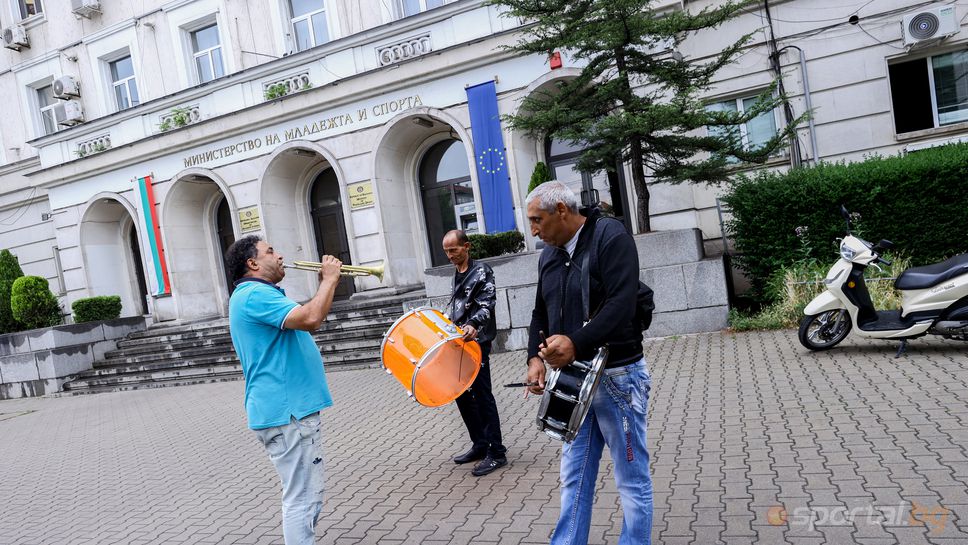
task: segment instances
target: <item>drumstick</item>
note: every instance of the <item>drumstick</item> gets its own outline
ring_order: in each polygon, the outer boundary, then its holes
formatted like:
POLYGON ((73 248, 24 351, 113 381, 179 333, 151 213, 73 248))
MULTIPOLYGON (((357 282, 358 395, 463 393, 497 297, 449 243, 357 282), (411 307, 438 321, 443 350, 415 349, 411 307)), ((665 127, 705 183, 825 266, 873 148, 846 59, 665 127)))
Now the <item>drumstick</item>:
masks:
POLYGON ((522 382, 518 382, 516 383, 512 383, 506 384, 503 386, 508 388, 519 387, 523 387, 534 386, 538 384, 538 382, 528 382, 526 383, 522 382))

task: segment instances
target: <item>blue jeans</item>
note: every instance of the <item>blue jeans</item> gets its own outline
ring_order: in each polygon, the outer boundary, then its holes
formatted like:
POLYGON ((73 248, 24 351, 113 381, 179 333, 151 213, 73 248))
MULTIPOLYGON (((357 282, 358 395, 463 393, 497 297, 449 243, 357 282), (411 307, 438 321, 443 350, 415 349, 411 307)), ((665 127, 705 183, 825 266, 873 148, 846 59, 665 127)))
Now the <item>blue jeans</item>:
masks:
POLYGON ((288 424, 254 431, 264 446, 281 479, 283 492, 282 497, 283 532, 286 545, 313 545, 315 541, 315 527, 322 508, 323 496, 323 463, 321 447, 320 416, 318 412, 297 420, 294 416, 288 424))
POLYGON ((653 491, 649 468, 649 456, 646 443, 647 427, 647 409, 651 380, 644 359, 622 367, 605 370, 589 411, 574 441, 564 444, 561 465, 561 514, 551 538, 551 545, 583 545, 587 543, 599 466, 604 446, 608 445, 613 460, 616 484, 620 495, 624 518, 619 545, 650 545, 653 513, 653 491))

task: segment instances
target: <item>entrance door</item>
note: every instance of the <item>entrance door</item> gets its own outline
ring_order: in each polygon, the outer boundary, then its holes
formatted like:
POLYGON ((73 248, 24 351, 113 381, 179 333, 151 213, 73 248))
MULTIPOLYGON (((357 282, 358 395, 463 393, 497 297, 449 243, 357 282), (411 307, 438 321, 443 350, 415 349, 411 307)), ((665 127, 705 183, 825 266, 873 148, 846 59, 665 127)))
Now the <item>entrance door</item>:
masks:
MULTIPOLYGON (((333 255, 346 264, 352 263, 348 243, 341 202, 341 194, 338 181, 333 169, 327 169, 318 175, 312 185, 310 193, 310 208, 317 249, 317 255, 314 260, 323 255, 333 255)), ((345 299, 351 296, 355 290, 353 278, 343 276, 334 294, 336 299, 345 299)))
POLYGON ((447 140, 434 145, 429 149, 423 158, 419 170, 419 180, 432 264, 436 266, 447 264, 448 260, 442 249, 442 239, 445 233, 454 229, 461 229, 467 234, 475 234, 479 232, 478 216, 471 183, 470 171, 463 144, 458 140, 447 140))
POLYGON ((234 288, 231 277, 231 273, 225 265, 224 256, 228 249, 235 241, 230 208, 227 199, 223 197, 220 202, 216 210, 215 224, 216 228, 216 234, 219 244, 220 258, 217 262, 221 263, 225 284, 230 295, 234 288))
POLYGON ((131 226, 129 230, 129 245, 134 264, 134 268, 138 290, 137 307, 140 311, 142 315, 148 314, 147 302, 148 292, 146 280, 144 274, 143 263, 138 242, 137 231, 135 227, 131 226))

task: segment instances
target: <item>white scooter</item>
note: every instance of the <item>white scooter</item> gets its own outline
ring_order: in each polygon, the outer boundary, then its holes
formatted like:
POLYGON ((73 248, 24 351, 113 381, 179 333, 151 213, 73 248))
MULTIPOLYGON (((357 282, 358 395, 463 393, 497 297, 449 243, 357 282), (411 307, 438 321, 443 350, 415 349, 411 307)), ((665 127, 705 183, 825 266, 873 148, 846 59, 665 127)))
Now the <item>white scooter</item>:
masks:
POLYGON ((895 281, 895 288, 902 293, 902 310, 875 310, 864 280, 864 270, 870 265, 878 268, 878 263, 891 264, 879 255, 894 246, 890 241, 882 240, 874 245, 851 234, 850 214, 842 205, 841 212, 847 222, 847 236, 843 238, 840 247, 841 258, 830 270, 824 280, 827 289, 807 305, 799 329, 799 341, 807 348, 813 350, 829 349, 841 342, 853 328, 856 334, 862 337, 880 339, 896 339, 902 341, 896 356, 903 354, 908 339, 932 334, 955 340, 968 341, 968 254, 961 254, 939 263, 905 270, 895 281))

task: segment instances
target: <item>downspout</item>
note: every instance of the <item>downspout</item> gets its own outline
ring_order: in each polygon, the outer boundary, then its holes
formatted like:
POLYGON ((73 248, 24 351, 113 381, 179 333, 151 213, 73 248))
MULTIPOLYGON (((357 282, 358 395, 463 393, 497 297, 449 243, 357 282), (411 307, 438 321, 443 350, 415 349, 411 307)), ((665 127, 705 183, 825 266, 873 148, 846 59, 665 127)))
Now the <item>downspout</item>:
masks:
POLYGON ((803 84, 803 89, 805 105, 808 115, 808 130, 811 146, 811 160, 814 166, 818 165, 819 159, 818 150, 812 104, 810 87, 808 77, 806 60, 804 51, 799 47, 795 45, 788 45, 781 49, 780 52, 789 48, 796 49, 798 52, 803 84))

